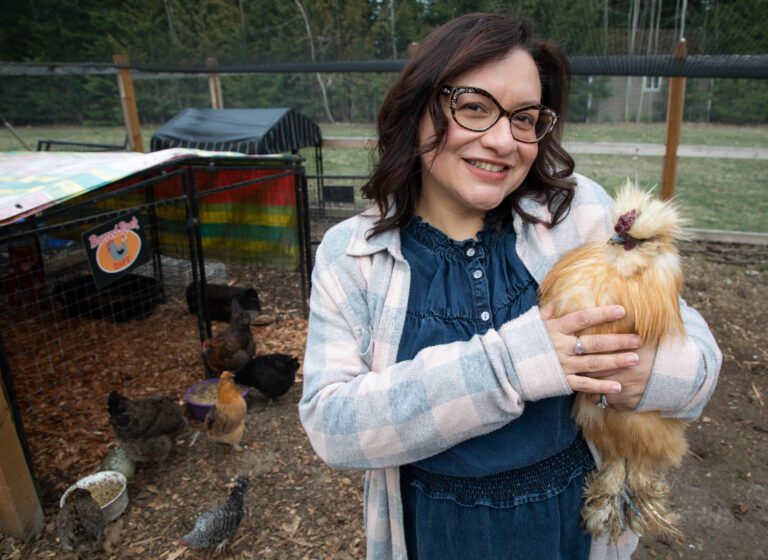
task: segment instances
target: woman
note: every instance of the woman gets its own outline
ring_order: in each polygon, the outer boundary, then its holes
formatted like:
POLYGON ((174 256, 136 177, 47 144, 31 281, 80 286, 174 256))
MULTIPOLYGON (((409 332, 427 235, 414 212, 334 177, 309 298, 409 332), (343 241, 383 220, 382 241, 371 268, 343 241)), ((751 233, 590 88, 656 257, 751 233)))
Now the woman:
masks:
POLYGON ((576 338, 575 332, 623 316, 617 305, 588 309, 555 320, 536 306, 536 288, 554 262, 568 250, 604 235, 610 227, 608 195, 595 183, 573 174, 574 162, 558 142, 570 76, 565 58, 554 46, 533 43, 526 25, 509 17, 471 13, 442 26, 427 38, 386 97, 379 118, 379 161, 363 191, 377 206, 329 230, 318 250, 315 265, 300 417, 315 450, 330 466, 365 470, 365 520, 369 558, 470 559, 474 558, 575 559, 628 558, 638 541, 628 530, 617 543, 591 539, 580 527, 581 489, 595 462, 569 415, 574 391, 605 395, 609 406, 649 411, 662 402, 670 415, 697 416, 713 390, 722 357, 701 316, 680 302, 690 343, 641 348, 635 335, 595 335, 576 338), (664 380, 674 375, 674 391, 664 380))

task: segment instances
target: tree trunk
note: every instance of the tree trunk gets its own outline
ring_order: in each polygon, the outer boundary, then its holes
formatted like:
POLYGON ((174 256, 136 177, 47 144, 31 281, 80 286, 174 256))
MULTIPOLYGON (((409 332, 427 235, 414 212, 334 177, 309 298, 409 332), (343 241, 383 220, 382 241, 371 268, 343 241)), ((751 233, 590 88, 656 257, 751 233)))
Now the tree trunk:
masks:
POLYGON ((172 49, 175 49, 178 44, 178 41, 175 32, 173 18, 173 13, 171 4, 171 0, 163 0, 164 7, 168 23, 169 34, 170 42, 172 49))
MULTIPOLYGON (((307 33, 310 49, 310 54, 312 62, 315 62, 314 42, 308 18, 303 6, 299 0, 294 0, 299 10, 304 21, 305 27, 307 33)), ((320 87, 325 111, 327 116, 331 122, 335 122, 330 110, 325 85, 319 72, 315 72, 320 87)))
POLYGON ((391 36, 391 41, 393 56, 393 60, 397 60, 397 45, 396 41, 395 20, 395 0, 390 0, 389 4, 390 10, 391 36))
MULTIPOLYGON (((635 43, 637 30, 639 21, 640 5, 639 0, 631 0, 631 7, 628 15, 630 20, 629 25, 629 34, 630 32, 628 54, 631 56, 635 54, 635 43)), ((632 76, 627 76, 627 85, 625 95, 625 122, 629 121, 629 107, 632 85, 632 76)))

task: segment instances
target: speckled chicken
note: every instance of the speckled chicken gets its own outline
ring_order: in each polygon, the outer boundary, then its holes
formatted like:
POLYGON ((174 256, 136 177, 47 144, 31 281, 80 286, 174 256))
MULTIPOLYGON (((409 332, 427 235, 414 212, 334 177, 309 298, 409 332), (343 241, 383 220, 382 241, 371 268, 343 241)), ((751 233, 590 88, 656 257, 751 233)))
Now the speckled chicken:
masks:
POLYGON ((243 367, 256 353, 256 344, 250 329, 250 314, 244 310, 235 298, 231 301, 230 321, 226 330, 212 338, 205 340, 202 346, 202 357, 207 366, 217 374, 223 371, 236 371, 243 367))
POLYGON ((295 382, 296 373, 301 364, 296 357, 279 353, 275 353, 255 357, 251 360, 239 371, 235 375, 235 381, 241 384, 250 386, 255 388, 270 399, 276 398, 285 394, 295 382))
POLYGON ((221 374, 218 385, 216 399, 206 417, 204 423, 205 429, 209 439, 237 447, 244 433, 247 405, 240 391, 234 382, 232 372, 226 371, 221 374))
POLYGON ((216 547, 216 552, 221 552, 233 536, 244 517, 244 510, 243 505, 245 492, 249 484, 248 477, 240 475, 236 480, 230 495, 225 502, 206 512, 198 517, 192 530, 179 540, 179 544, 194 549, 204 549, 216 547))
POLYGON ((138 462, 151 462, 162 461, 168 456, 173 444, 173 439, 187 428, 187 421, 180 406, 172 398, 165 396, 155 396, 133 400, 123 396, 118 391, 112 391, 108 398, 108 409, 110 416, 110 423, 120 446, 131 459, 138 462))
POLYGON ((105 524, 105 519, 101 508, 88 490, 81 488, 75 488, 69 494, 64 505, 57 514, 56 527, 61 546, 67 552, 85 552, 90 553, 95 552, 100 548, 105 524))

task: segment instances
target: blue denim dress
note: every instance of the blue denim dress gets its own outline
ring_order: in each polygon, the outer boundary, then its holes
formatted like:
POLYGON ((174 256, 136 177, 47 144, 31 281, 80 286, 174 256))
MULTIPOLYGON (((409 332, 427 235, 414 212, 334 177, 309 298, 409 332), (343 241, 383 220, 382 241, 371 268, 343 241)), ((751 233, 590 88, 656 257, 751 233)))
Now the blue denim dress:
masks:
MULTIPOLYGON (((572 397, 563 396, 527 403, 522 416, 496 431, 466 441, 439 454, 400 468, 406 540, 409 558, 424 560, 522 559, 527 560, 587 560, 591 541, 580 525, 581 494, 586 475, 596 466, 570 414, 572 397)), ((398 361, 412 359, 422 348, 467 339, 498 327, 530 309, 537 302, 537 284, 514 250, 516 237, 511 223, 499 234, 487 228, 478 233, 478 240, 455 241, 417 217, 401 233, 403 254, 411 269, 411 287, 404 329, 398 351, 398 361)))

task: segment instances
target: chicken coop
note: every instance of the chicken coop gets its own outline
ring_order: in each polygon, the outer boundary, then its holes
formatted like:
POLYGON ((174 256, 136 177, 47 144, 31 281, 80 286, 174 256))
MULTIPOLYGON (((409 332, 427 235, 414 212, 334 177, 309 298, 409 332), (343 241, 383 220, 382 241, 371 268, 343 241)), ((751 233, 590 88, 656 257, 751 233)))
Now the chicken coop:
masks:
POLYGON ((4 181, 0 191, 0 354, 1 380, 0 425, 15 426, 28 463, 33 466, 44 503, 57 499, 63 484, 82 472, 82 461, 95 462, 94 450, 103 449, 110 436, 102 396, 109 387, 134 387, 134 391, 161 391, 206 376, 200 358, 200 341, 211 336, 211 319, 220 320, 232 296, 251 298, 255 314, 265 302, 278 312, 305 312, 309 266, 306 181, 302 159, 294 155, 248 155, 177 148, 142 154, 127 152, 80 153, 50 152, 0 154, 0 174, 4 181))
POLYGON ((302 114, 290 108, 206 109, 186 107, 153 134, 150 145, 152 151, 177 147, 210 150, 225 150, 251 154, 291 152, 297 154, 299 148, 311 148, 306 161, 310 170, 307 176, 310 244, 317 246, 326 230, 338 222, 357 213, 367 207, 367 203, 356 199, 355 193, 367 177, 363 176, 328 175, 324 172, 321 130, 316 123, 302 114))

